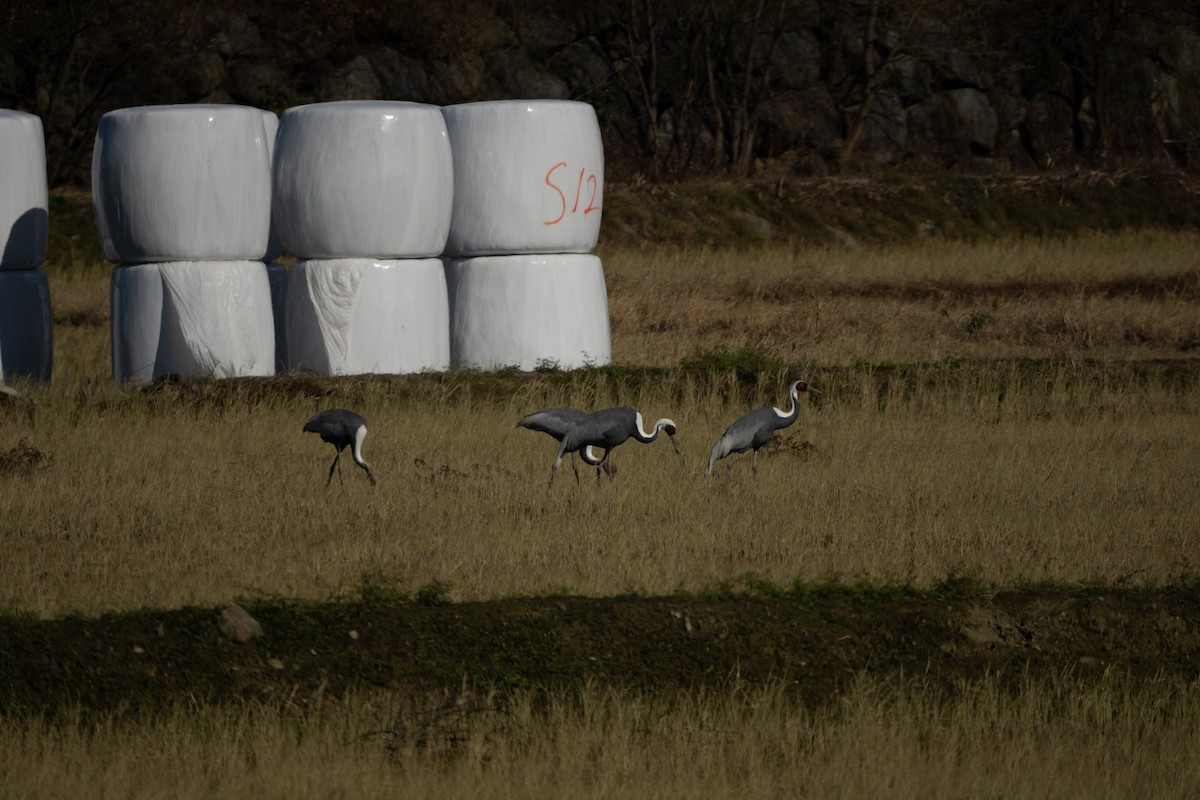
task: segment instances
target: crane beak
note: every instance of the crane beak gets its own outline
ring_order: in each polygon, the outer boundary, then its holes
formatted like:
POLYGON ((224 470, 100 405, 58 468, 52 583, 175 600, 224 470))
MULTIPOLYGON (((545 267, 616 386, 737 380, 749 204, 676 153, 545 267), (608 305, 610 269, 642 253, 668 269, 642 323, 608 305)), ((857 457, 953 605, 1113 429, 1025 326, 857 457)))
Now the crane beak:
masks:
POLYGON ((680 449, 674 433, 668 433, 669 438, 677 454, 680 454, 680 449))

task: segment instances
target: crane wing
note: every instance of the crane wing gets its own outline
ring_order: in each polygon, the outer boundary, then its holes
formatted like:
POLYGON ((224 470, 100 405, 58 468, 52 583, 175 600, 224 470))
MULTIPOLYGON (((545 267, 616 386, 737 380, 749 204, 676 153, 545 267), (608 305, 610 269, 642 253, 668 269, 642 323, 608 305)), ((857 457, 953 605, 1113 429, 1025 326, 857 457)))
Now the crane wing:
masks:
POLYGON ((558 407, 532 413, 518 421, 517 426, 545 433, 561 441, 569 428, 587 417, 586 413, 576 409, 565 407, 558 407))

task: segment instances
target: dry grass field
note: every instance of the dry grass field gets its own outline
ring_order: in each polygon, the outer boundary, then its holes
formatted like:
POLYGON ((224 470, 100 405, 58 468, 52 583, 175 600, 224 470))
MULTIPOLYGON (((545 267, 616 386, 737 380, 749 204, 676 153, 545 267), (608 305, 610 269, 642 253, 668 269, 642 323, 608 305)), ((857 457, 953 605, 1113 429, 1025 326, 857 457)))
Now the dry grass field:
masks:
MULTIPOLYGON (((115 388, 109 379, 106 266, 75 262, 49 265, 56 323, 55 380, 6 400, 0 418, 0 611, 41 618, 223 604, 246 598, 344 599, 371 585, 402 593, 433 586, 452 602, 550 594, 601 596, 704 592, 743 581, 929 586, 965 576, 986 586, 1013 587, 1041 582, 1154 587, 1195 579, 1200 541, 1200 234, 1148 232, 1063 239, 842 248, 779 245, 755 252, 613 249, 603 253, 610 294, 614 366, 587 370, 324 379, 308 376, 115 388), (548 487, 555 442, 513 425, 525 413, 557 404, 593 408, 626 403, 679 424, 680 456, 665 442, 617 449, 618 478, 577 482, 566 465, 548 487), (728 421, 757 405, 786 404, 786 383, 800 376, 821 392, 804 396, 800 419, 760 454, 757 479, 745 457, 705 479, 707 452, 728 421), (364 453, 381 477, 373 489, 351 465, 325 489, 331 448, 299 429, 308 415, 333 405, 353 408, 371 422, 364 453)), ((848 683, 840 704, 816 710, 792 705, 781 687, 648 696, 591 686, 569 697, 517 694, 470 718, 471 735, 450 755, 403 736, 370 737, 417 699, 386 694, 224 709, 182 706, 151 720, 0 721, 0 784, 19 787, 15 796, 434 796, 1046 796, 1195 796, 1200 780, 1186 755, 1200 743, 1194 683, 1075 682, 1069 666, 1054 680, 1032 679, 1018 692, 987 681, 925 696, 918 681, 848 683)))
POLYGON ((812 798, 1085 798, 1092 800, 1144 797, 1182 800, 1194 796, 1200 774, 1194 754, 1200 743, 1200 708, 1194 686, 1158 681, 1132 690, 1109 678, 1082 689, 1066 678, 1030 683, 1014 694, 989 679, 965 687, 953 701, 924 692, 918 679, 894 686, 865 677, 848 685, 840 703, 813 712, 797 705, 783 686, 735 687, 723 692, 642 694, 591 686, 574 695, 519 693, 501 706, 485 704, 478 713, 431 716, 395 694, 341 698, 304 711, 295 707, 177 708, 139 725, 74 721, 26 725, 0 721, 0 773, 14 797, 247 798, 345 797, 500 798, 812 798))
POLYGON ((58 362, 49 387, 28 387, 0 422, 0 452, 7 451, 0 608, 43 615, 226 603, 240 596, 330 597, 357 587, 366 575, 412 589, 439 580, 457 600, 555 592, 591 594, 692 592, 751 572, 774 583, 835 579, 927 585, 955 573, 998 584, 1041 581, 1162 583, 1196 571, 1200 477, 1195 348, 1200 345, 1200 237, 1188 234, 1134 234, 1049 243, 939 244, 865 251, 783 250, 752 254, 617 252, 608 257, 616 368, 561 373, 239 381, 141 389, 110 385, 105 318, 106 270, 97 265, 54 276, 58 362), (617 481, 576 486, 568 469, 547 489, 555 447, 547 436, 513 427, 524 413, 557 404, 594 408, 627 403, 679 423, 680 457, 665 442, 619 447, 617 481), (806 396, 799 422, 762 453, 757 480, 744 459, 704 479, 707 451, 729 421, 755 405, 786 404, 784 389, 793 377, 805 377, 819 393, 806 396), (332 449, 299 429, 310 414, 331 405, 355 408, 371 422, 365 453, 383 478, 373 491, 354 469, 327 491, 323 484, 332 449), (42 459, 27 466, 16 451, 22 441, 42 459))

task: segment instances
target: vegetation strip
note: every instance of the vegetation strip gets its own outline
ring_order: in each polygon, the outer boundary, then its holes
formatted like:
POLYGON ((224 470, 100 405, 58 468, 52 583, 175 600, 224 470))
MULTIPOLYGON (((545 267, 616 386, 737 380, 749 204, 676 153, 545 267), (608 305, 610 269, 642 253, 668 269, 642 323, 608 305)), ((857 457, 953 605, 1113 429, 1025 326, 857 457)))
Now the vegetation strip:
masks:
POLYGON ((193 608, 42 621, 12 616, 0 618, 0 714, 12 717, 52 715, 75 710, 107 713, 152 712, 182 701, 218 703, 288 697, 295 700, 374 687, 418 691, 469 688, 506 691, 533 688, 570 689, 597 682, 640 689, 723 687, 733 680, 753 684, 786 680, 806 703, 827 702, 858 675, 925 675, 932 686, 952 686, 991 674, 1012 677, 1123 674, 1137 680, 1167 677, 1195 680, 1200 672, 1200 595, 1192 583, 1141 589, 1035 587, 990 593, 951 581, 926 593, 903 588, 804 587, 779 591, 747 581, 746 588, 703 595, 607 598, 545 597, 453 604, 442 602, 443 586, 428 587, 413 599, 374 595, 367 589, 353 602, 305 603, 273 600, 245 604, 262 628, 261 635, 238 644, 221 633, 218 609, 193 608))
MULTIPOLYGON (((1033 382, 1054 381, 1056 386, 1095 383, 1114 389, 1160 387, 1174 393, 1191 393, 1200 382, 1200 359, 1188 354, 1173 358, 1121 361, 1084 358, 1002 358, 986 360, 950 358, 935 361, 859 363, 847 366, 791 364, 755 348, 718 348, 698 351, 675 368, 616 365, 562 371, 550 365, 534 373, 505 370, 493 372, 456 371, 405 375, 366 375, 327 377, 305 373, 262 377, 179 380, 169 376, 150 385, 120 388, 79 386, 74 403, 99 406, 99 410, 162 403, 220 407, 313 398, 339 397, 346 404, 383 391, 391 401, 475 403, 520 398, 547 403, 565 391, 598 391, 635 394, 646 391, 689 392, 712 390, 728 395, 729 402, 755 402, 763 386, 773 393, 789 374, 804 375, 821 394, 809 398, 810 404, 837 405, 840 401, 856 405, 861 401, 864 379, 871 381, 883 396, 895 389, 1000 391, 1033 382)), ((3 403, 36 413, 33 399, 5 398, 3 403)))

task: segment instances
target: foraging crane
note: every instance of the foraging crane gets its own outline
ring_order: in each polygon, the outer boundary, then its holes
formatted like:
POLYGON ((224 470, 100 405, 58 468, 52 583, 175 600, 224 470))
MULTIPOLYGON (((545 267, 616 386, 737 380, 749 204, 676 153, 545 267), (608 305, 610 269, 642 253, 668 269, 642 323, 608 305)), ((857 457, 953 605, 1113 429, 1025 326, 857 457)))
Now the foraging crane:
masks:
POLYGON ((331 409, 320 412, 308 419, 303 428, 303 432, 310 432, 319 434, 322 440, 334 446, 336 451, 329 473, 326 486, 331 482, 334 469, 337 468, 340 482, 344 484, 339 462, 341 452, 349 445, 354 462, 365 471, 371 485, 376 485, 376 474, 372 467, 362 459, 361 450, 367 431, 367 425, 364 418, 353 412, 343 409, 331 409))
MULTIPOLYGON (((548 434, 560 443, 570 428, 589 416, 587 412, 569 407, 555 407, 527 415, 517 422, 517 426, 548 434)), ((586 464, 597 467, 597 480, 600 480, 601 470, 609 475, 610 479, 615 477, 616 467, 610 463, 601 467, 601 459, 592 452, 592 446, 588 445, 579 453, 586 464)), ((579 474, 574 452, 572 452, 572 467, 578 484, 579 474)))
MULTIPOLYGON (((711 474, 714 464, 719 460, 731 454, 738 454, 753 449, 752 474, 757 475, 757 453, 775 431, 788 427, 797 420, 799 409, 798 394, 808 390, 807 382, 798 380, 791 384, 789 393, 791 405, 788 411, 773 407, 766 407, 753 410, 734 421, 717 441, 711 451, 706 472, 706 476, 711 474)), ((732 467, 732 461, 727 468, 727 475, 732 467)))
POLYGON ((550 484, 559 468, 564 454, 583 451, 588 446, 601 447, 604 451, 599 465, 603 468, 606 464, 611 467, 610 457, 613 449, 631 437, 642 443, 652 443, 661 432, 666 432, 678 454, 679 448, 675 438, 677 427, 673 420, 666 418, 659 419, 655 424, 651 433, 645 431, 641 413, 632 407, 624 406, 594 412, 569 428, 562 439, 551 474, 550 484))

